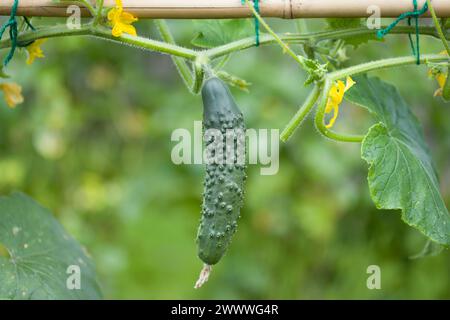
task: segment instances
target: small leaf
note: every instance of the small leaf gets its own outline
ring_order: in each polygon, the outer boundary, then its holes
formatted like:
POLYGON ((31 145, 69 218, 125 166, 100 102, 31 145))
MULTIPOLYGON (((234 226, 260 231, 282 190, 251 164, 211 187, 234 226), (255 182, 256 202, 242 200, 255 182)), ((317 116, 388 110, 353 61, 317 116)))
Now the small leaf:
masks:
POLYGON ((0 254, 0 299, 98 299, 102 297, 96 280, 93 263, 79 244, 71 237, 65 231, 52 215, 52 214, 25 195, 16 193, 9 197, 0 197, 0 244, 5 254, 0 254), (67 285, 68 278, 72 275, 68 271, 69 266, 78 266, 80 273, 80 290, 67 285))
POLYGON ((320 64, 318 60, 306 58, 300 55, 298 57, 299 61, 304 69, 308 72, 309 75, 304 84, 306 86, 312 83, 317 81, 321 81, 326 74, 328 70, 327 68, 328 64, 320 64))
POLYGON ((433 241, 443 245, 450 245, 450 215, 440 194, 438 179, 419 122, 409 109, 405 101, 399 94, 396 88, 376 78, 368 78, 364 76, 354 77, 357 84, 345 94, 345 98, 350 102, 368 109, 378 122, 369 131, 362 144, 362 158, 370 165, 368 178, 370 193, 373 201, 379 209, 400 209, 405 223, 419 230, 433 241))
POLYGON ((226 82, 230 85, 239 89, 245 92, 249 92, 249 88, 252 84, 246 81, 246 80, 230 74, 224 71, 218 71, 216 74, 220 79, 226 82))
POLYGON ((191 42, 193 45, 204 48, 210 48, 226 44, 236 40, 254 35, 254 30, 249 19, 226 19, 224 20, 194 20, 194 26, 197 34, 191 42))

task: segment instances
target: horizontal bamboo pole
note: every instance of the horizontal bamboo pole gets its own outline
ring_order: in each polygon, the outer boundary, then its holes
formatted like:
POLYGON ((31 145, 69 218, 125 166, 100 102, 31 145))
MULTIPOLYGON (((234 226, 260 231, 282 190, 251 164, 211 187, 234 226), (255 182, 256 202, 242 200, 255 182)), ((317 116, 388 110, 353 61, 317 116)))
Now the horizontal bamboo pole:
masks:
MULTIPOLYGON (((300 18, 351 17, 367 17, 371 15, 367 8, 380 7, 381 17, 396 17, 402 13, 413 9, 413 0, 260 0, 261 13, 262 17, 275 17, 287 19, 300 18)), ((241 0, 122 0, 125 10, 132 13, 141 18, 173 18, 177 19, 206 18, 242 18, 252 16, 249 8, 241 5, 241 0)), ((50 0, 19 0, 18 15, 56 17, 67 16, 67 7, 71 2, 55 3, 50 0)), ((450 0, 433 0, 433 5, 439 17, 450 17, 450 0)), ((9 15, 14 0, 1 0, 0 7, 0 15, 9 15)), ((114 6, 114 0, 105 0, 105 6, 114 6)), ((427 0, 418 0, 420 9, 427 0)), ((82 9, 83 15, 88 15, 87 11, 82 9)))

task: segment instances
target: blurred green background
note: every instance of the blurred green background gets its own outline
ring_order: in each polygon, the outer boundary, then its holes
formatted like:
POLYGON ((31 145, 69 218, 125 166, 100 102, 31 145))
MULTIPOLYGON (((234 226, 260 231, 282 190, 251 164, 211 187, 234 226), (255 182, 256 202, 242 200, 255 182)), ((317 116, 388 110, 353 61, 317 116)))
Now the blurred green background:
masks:
MULTIPOLYGON (((206 298, 297 299, 450 298, 450 255, 448 250, 435 257, 412 260, 408 258, 421 251, 426 241, 422 234, 402 223, 399 212, 376 210, 370 199, 367 184, 367 165, 360 159, 359 146, 333 142, 323 138, 318 134, 309 118, 288 143, 281 145, 279 174, 272 176, 260 176, 258 166, 250 166, 246 200, 238 232, 227 254, 214 270, 209 282, 201 290, 194 290, 193 286, 202 265, 196 254, 195 236, 200 213, 203 166, 174 165, 171 161, 171 132, 178 127, 192 129, 194 121, 202 118, 201 97, 188 94, 169 57, 121 46, 94 38, 74 37, 48 40, 43 46, 46 58, 37 60, 32 66, 25 65, 25 52, 18 52, 8 69, 14 80, 23 86, 25 102, 14 109, 8 109, 2 99, 0 103, 0 195, 20 189, 54 212, 67 230, 87 248, 96 263, 100 282, 106 298, 131 299, 189 299, 206 298), (367 266, 380 265, 382 276, 382 290, 370 290, 366 288, 367 266)), ((253 83, 250 94, 232 89, 250 128, 284 128, 310 90, 302 85, 306 75, 276 46, 266 46, 235 54, 225 69, 253 83)), ((438 84, 427 78, 426 66, 411 66, 377 73, 386 81, 396 84, 422 123, 440 175, 442 192, 448 208, 450 204, 450 106, 432 95, 438 84)), ((348 52, 348 65, 383 57, 411 54, 407 36, 394 36, 383 42, 376 42, 348 52)), ((356 133, 368 129, 372 121, 364 110, 344 104, 336 128, 356 133)), ((179 43, 188 45, 193 33, 192 21, 170 21, 179 43)), ((438 40, 422 37, 422 53, 434 53, 443 51, 438 40)), ((139 35, 158 37, 150 20, 137 23, 139 35)), ((271 21, 278 30, 294 31, 293 22, 271 21)))

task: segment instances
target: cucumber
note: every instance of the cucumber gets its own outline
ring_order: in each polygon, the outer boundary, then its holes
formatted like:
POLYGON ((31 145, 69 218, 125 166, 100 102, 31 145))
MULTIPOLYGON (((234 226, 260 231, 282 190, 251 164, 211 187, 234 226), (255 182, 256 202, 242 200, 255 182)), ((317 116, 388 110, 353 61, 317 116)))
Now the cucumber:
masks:
MULTIPOLYGON (((236 157, 232 163, 215 163, 206 165, 206 174, 204 182, 204 188, 201 220, 197 235, 198 256, 205 263, 205 267, 201 274, 200 278, 207 278, 197 282, 196 287, 201 286, 207 279, 211 266, 219 262, 230 244, 233 236, 237 229, 237 222, 240 217, 240 210, 243 204, 244 194, 244 185, 246 178, 246 165, 238 162, 236 157)), ((240 132, 245 133, 245 126, 243 116, 236 104, 226 84, 217 78, 211 78, 205 82, 202 91, 202 97, 204 109, 203 120, 203 126, 204 134, 207 129, 218 129, 225 136, 226 132, 240 132)), ((240 146, 245 160, 245 139, 234 137, 234 153, 238 144, 244 143, 240 146)), ((206 147, 212 142, 211 140, 205 142, 206 147)), ((223 153, 226 153, 225 146, 223 146, 223 153)))

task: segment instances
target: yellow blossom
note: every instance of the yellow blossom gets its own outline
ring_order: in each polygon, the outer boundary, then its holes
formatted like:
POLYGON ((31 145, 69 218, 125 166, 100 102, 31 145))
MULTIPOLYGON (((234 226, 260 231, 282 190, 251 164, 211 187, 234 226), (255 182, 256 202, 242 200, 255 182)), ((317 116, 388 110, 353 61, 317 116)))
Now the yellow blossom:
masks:
POLYGON ((333 116, 330 121, 326 126, 326 128, 331 128, 334 124, 338 116, 339 110, 339 106, 343 99, 345 92, 351 88, 355 83, 351 77, 347 77, 345 84, 340 80, 333 84, 328 94, 328 98, 325 110, 326 114, 333 112, 333 116))
MULTIPOLYGON (((435 78, 439 86, 439 88, 434 92, 434 96, 442 96, 443 92, 443 89, 446 83, 448 75, 444 72, 442 70, 435 68, 433 68, 428 70, 428 76, 431 78, 435 78)), ((443 51, 438 54, 442 55, 447 55, 447 51, 443 51)))
POLYGON ((112 36, 118 37, 125 33, 136 36, 137 34, 136 30, 132 23, 139 20, 130 13, 123 11, 123 6, 121 0, 116 0, 116 6, 109 11, 107 17, 110 22, 111 22, 112 26, 112 36))
POLYGON ((7 104, 10 108, 14 108, 16 105, 21 103, 24 101, 23 97, 21 93, 22 89, 21 86, 15 83, 11 82, 8 82, 4 83, 0 83, 0 90, 2 90, 4 95, 4 98, 7 104))
POLYGON ((447 74, 440 72, 435 77, 436 81, 438 82, 439 88, 435 91, 434 96, 442 96, 444 86, 447 80, 447 74))
POLYGON ((26 49, 28 53, 28 57, 26 61, 27 64, 30 65, 34 62, 35 58, 44 58, 45 56, 41 48, 39 47, 48 39, 38 39, 26 47, 26 49))

